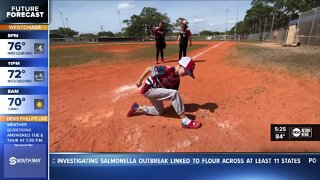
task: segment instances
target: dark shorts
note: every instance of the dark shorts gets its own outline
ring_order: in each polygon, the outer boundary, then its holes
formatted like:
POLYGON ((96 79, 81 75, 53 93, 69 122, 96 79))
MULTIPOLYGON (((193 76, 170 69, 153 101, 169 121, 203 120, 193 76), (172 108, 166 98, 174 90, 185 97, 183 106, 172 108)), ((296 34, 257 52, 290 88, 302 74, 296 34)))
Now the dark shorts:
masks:
POLYGON ((166 43, 164 42, 157 42, 156 45, 157 48, 165 49, 166 47, 166 43))

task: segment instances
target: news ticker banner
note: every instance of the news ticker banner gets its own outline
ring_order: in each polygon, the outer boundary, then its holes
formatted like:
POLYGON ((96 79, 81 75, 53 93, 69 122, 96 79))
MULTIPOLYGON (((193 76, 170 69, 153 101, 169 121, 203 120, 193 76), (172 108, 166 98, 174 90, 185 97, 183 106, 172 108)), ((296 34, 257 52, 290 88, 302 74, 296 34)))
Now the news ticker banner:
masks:
POLYGON ((79 180, 90 179, 100 180, 101 179, 209 179, 218 179, 267 180, 303 180, 301 179, 315 180, 320 177, 320 153, 249 153, 212 153, 208 154, 202 153, 126 153, 122 154, 118 153, 113 154, 93 153, 50 153, 50 179, 75 179, 79 180))
POLYGON ((2 0, 0 3, 0 85, 0 167, 0 180, 13 178, 18 179, 48 179, 48 81, 49 77, 48 68, 48 52, 49 47, 48 36, 48 0, 2 0))

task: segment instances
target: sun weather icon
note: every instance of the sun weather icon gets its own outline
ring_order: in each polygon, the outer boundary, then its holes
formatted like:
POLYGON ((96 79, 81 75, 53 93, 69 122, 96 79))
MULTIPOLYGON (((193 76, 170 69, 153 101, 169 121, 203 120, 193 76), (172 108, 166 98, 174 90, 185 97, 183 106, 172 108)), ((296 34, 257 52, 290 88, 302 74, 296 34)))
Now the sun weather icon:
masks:
POLYGON ((45 108, 44 99, 34 99, 34 109, 37 110, 41 110, 45 108))
POLYGON ((43 54, 45 49, 45 44, 43 43, 34 43, 34 54, 43 54))

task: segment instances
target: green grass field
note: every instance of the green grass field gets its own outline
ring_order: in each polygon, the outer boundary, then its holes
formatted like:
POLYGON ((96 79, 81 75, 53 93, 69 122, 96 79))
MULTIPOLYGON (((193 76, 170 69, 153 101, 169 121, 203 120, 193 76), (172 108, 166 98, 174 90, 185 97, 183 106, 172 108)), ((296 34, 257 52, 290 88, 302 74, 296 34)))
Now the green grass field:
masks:
MULTIPOLYGON (((155 49, 154 45, 147 44, 137 45, 144 47, 138 49, 127 52, 117 52, 97 51, 92 49, 97 48, 101 48, 106 47, 111 45, 94 46, 90 47, 90 46, 63 48, 50 48, 50 67, 61 67, 70 66, 78 64, 82 64, 87 63, 91 61, 96 61, 100 63, 121 62, 128 61, 128 60, 132 61, 151 60, 155 59, 155 49)), ((168 59, 169 56, 176 55, 178 60, 178 53, 179 49, 178 45, 174 45, 168 44, 164 52, 166 61, 171 59, 168 59)), ((206 46, 204 45, 193 45, 192 47, 188 47, 188 52, 206 46)), ((112 45, 112 47, 121 46, 138 46, 135 44, 123 44, 119 45, 112 45)))
POLYGON ((294 74, 311 74, 320 77, 320 47, 314 46, 287 47, 283 47, 279 45, 265 44, 260 43, 258 44, 251 44, 244 43, 235 45, 236 52, 231 53, 229 57, 230 62, 250 66, 260 66, 269 68, 274 69, 282 69, 294 74))

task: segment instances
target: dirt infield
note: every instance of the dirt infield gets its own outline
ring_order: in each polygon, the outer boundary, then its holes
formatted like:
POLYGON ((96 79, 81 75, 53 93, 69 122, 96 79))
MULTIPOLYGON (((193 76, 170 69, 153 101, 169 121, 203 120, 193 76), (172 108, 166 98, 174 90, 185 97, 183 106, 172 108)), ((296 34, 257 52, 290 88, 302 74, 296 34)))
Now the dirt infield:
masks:
POLYGON ((89 51, 106 52, 123 53, 129 52, 135 50, 143 48, 145 46, 129 46, 118 45, 114 46, 102 46, 90 48, 86 49, 89 51))
MULTIPOLYGON (((50 151, 55 152, 73 151, 80 152, 320 152, 320 142, 270 142, 270 124, 293 124, 320 123, 320 83, 317 78, 292 76, 282 71, 275 71, 267 69, 237 66, 226 62, 234 42, 206 42, 208 46, 189 52, 191 57, 196 57, 195 80, 188 77, 182 78, 180 92, 184 100, 187 114, 203 123, 203 127, 197 130, 189 130, 180 128, 180 119, 175 113, 169 102, 165 102, 166 113, 160 117, 141 115, 127 118, 126 114, 133 101, 142 104, 149 104, 148 100, 139 94, 139 89, 134 87, 134 83, 146 67, 152 65, 153 61, 139 61, 114 64, 90 64, 50 69, 50 151)), ((167 62, 166 65, 174 65, 178 62, 167 62)))

